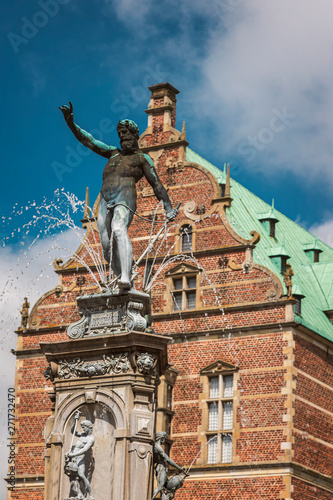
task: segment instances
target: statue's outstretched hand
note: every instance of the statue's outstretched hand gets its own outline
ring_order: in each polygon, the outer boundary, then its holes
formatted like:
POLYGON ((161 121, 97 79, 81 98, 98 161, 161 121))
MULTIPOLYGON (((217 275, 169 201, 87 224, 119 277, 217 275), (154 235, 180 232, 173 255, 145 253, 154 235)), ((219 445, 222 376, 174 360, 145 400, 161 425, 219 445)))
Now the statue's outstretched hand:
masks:
POLYGON ((60 106, 59 109, 61 110, 66 121, 68 123, 74 122, 73 111, 73 106, 71 101, 69 101, 69 107, 66 105, 60 106))
POLYGON ((173 221, 175 219, 179 212, 179 208, 181 204, 179 203, 176 208, 168 210, 166 214, 167 218, 169 221, 173 221))

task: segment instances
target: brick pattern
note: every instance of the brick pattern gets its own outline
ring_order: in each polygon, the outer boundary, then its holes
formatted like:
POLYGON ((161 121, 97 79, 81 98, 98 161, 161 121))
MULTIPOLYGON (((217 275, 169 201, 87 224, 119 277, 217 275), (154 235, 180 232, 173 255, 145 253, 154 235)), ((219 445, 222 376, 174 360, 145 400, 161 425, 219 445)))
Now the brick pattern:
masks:
POLYGON ((325 490, 319 487, 312 484, 307 483, 297 478, 292 477, 293 496, 292 496, 293 500, 331 500, 333 497, 333 493, 325 490))
POLYGON ((177 498, 184 500, 201 499, 207 500, 227 498, 229 500, 258 500, 258 498, 266 500, 277 500, 281 498, 280 494, 284 491, 283 478, 276 476, 265 478, 258 477, 229 479, 212 479, 208 481, 185 481, 183 488, 177 494, 177 498))
POLYGON ((39 488, 35 487, 29 488, 23 488, 19 487, 21 488, 16 488, 15 487, 14 492, 11 492, 9 498, 8 496, 8 500, 44 500, 44 489, 40 487, 39 488))

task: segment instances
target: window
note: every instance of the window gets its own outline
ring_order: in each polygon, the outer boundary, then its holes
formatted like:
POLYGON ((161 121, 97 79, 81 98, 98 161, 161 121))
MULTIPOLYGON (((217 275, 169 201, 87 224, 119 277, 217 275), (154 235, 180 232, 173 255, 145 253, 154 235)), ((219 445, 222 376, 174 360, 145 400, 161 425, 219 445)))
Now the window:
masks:
POLYGON ((233 420, 233 375, 224 375, 220 374, 209 378, 209 398, 207 402, 208 406, 208 420, 207 439, 208 445, 207 460, 208 464, 223 463, 228 463, 232 462, 232 442, 233 420))
POLYGON ((276 223, 278 222, 277 219, 273 218, 269 218, 265 219, 260 219, 260 221, 265 230, 269 235, 269 236, 275 240, 276 238, 276 223))
POLYGON ((301 316, 301 297, 294 296, 294 297, 296 300, 296 302, 294 306, 294 311, 296 315, 301 316))
POLYGON ((170 410, 171 410, 172 406, 172 389, 173 389, 172 385, 168 384, 167 386, 166 401, 166 408, 170 410))
POLYGON ((182 227, 181 232, 181 251, 184 252, 191 251, 192 249, 192 227, 189 225, 187 225, 182 227))
POLYGON ((285 274, 287 268, 286 266, 288 258, 289 257, 281 256, 281 274, 285 274))
POLYGON ((184 276, 177 278, 173 278, 173 293, 172 291, 174 302, 174 310, 181 310, 196 309, 196 276, 184 276))
POLYGON ((271 236, 274 240, 275 238, 275 226, 276 222, 274 220, 270 220, 269 223, 269 232, 270 238, 271 236))

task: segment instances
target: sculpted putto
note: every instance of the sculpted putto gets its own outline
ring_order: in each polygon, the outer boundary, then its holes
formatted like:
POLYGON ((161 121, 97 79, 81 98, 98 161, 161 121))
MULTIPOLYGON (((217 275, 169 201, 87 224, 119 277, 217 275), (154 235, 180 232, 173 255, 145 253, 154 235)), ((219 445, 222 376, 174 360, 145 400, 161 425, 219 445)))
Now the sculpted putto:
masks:
POLYGON ((108 161, 104 169, 102 186, 100 194, 99 211, 97 223, 104 257, 106 261, 110 263, 112 270, 119 279, 118 284, 120 289, 131 289, 132 246, 127 231, 136 209, 136 184, 142 177, 146 178, 153 189, 158 200, 163 200, 166 215, 168 220, 173 220, 177 214, 177 210, 172 208, 169 196, 158 176, 151 158, 139 150, 138 142, 139 136, 138 126, 132 121, 127 119, 119 122, 117 128, 121 148, 108 145, 98 140, 74 123, 73 108, 71 101, 69 107, 65 105, 60 108, 69 127, 77 139, 84 145, 101 156, 105 157, 108 161))

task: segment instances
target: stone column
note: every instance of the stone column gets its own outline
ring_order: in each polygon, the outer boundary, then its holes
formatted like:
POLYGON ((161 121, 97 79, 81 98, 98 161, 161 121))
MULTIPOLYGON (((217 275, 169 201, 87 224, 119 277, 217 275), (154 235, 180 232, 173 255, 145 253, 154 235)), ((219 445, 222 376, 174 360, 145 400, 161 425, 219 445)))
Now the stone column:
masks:
POLYGON ((147 309, 146 297, 141 302, 132 293, 128 300, 122 295, 118 310, 115 301, 108 301, 107 308, 105 295, 101 296, 102 308, 99 303, 99 298, 95 295, 90 303, 85 297, 83 319, 69 327, 69 332, 79 337, 63 342, 41 343, 42 350, 50 364, 46 374, 54 383, 54 413, 46 425, 45 436, 47 451, 45 500, 65 500, 69 499, 70 479, 64 474, 65 454, 73 450, 80 437, 72 435, 75 413, 80 410, 76 432, 81 430, 81 425, 86 420, 92 423, 92 433, 95 442, 84 458, 86 476, 90 484, 94 500, 149 500, 151 496, 152 472, 152 459, 155 415, 154 400, 159 378, 167 368, 167 345, 169 337, 129 329, 135 325, 144 328, 146 323, 138 317, 140 312, 144 314, 147 309))

